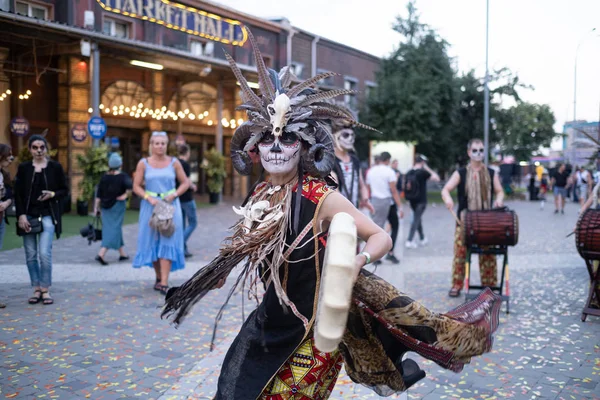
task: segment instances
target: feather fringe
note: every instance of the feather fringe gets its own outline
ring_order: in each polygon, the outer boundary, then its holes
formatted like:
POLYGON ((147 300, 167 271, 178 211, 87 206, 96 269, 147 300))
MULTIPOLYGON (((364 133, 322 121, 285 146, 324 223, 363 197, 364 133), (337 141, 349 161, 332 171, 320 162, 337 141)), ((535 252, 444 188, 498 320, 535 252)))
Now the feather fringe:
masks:
MULTIPOLYGON (((285 254, 288 229, 290 225, 291 208, 296 180, 283 186, 279 191, 271 192, 268 185, 257 186, 257 192, 251 197, 249 202, 253 203, 263 200, 269 200, 271 206, 281 205, 283 210, 287 210, 280 219, 262 226, 256 221, 248 231, 243 219, 239 221, 231 228, 233 233, 230 237, 226 238, 218 256, 206 266, 194 274, 190 279, 177 289, 166 300, 161 316, 172 320, 175 325, 181 324, 193 306, 218 284, 219 280, 225 279, 238 264, 247 259, 245 266, 230 291, 225 303, 217 315, 213 335, 213 340, 216 333, 216 327, 222 315, 225 306, 230 299, 241 282, 247 282, 253 273, 258 277, 261 266, 267 266, 263 273, 268 273, 269 278, 281 303, 291 309, 298 318, 304 321, 306 318, 298 312, 294 304, 289 298, 283 287, 280 277, 280 268, 285 265, 285 254)), ((303 190, 300 182, 298 190, 303 190)))

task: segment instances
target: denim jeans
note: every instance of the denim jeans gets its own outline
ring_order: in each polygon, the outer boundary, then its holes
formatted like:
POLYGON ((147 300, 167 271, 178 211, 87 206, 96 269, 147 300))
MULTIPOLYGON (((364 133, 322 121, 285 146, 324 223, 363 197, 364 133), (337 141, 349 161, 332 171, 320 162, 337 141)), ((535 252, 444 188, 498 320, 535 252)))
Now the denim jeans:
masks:
POLYGON ((411 203, 411 208, 413 212, 413 218, 410 229, 409 233, 408 240, 412 242, 415 232, 418 232, 420 239, 424 241, 424 234, 422 224, 422 217, 426 208, 427 204, 428 203, 422 202, 418 203, 411 203))
POLYGON ((48 288, 51 286, 52 264, 52 245, 55 229, 51 216, 46 216, 42 218, 43 232, 40 234, 32 234, 23 236, 23 240, 27 265, 32 287, 37 287, 48 288))
POLYGON ((181 206, 183 215, 184 233, 184 249, 187 254, 188 251, 187 242, 192 233, 197 226, 196 204, 194 200, 186 202, 180 202, 181 206))
POLYGON ((0 216, 0 250, 2 249, 3 245, 3 239, 5 231, 6 225, 4 219, 4 215, 0 216))

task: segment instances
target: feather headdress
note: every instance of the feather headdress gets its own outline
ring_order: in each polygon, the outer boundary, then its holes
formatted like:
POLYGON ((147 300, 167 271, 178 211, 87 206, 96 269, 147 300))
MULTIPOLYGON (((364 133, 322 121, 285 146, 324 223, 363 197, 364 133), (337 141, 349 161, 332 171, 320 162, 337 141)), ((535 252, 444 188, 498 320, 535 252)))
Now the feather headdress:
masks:
POLYGON ((254 37, 246 26, 256 63, 260 95, 253 92, 238 66, 229 54, 225 55, 241 87, 243 103, 236 109, 247 111, 248 121, 239 126, 235 132, 231 142, 231 157, 234 167, 240 174, 247 175, 251 173, 252 161, 248 153, 253 150, 265 134, 271 133, 277 137, 286 132, 296 134, 301 140, 309 145, 308 154, 303 159, 303 167, 309 174, 319 177, 327 176, 333 167, 335 160, 332 135, 328 127, 331 123, 336 123, 360 127, 370 130, 376 130, 357 121, 353 112, 344 106, 330 101, 337 96, 356 93, 356 91, 344 89, 321 91, 315 88, 319 81, 339 74, 332 72, 322 73, 292 86, 292 82, 297 79, 289 66, 283 67, 279 73, 266 68, 260 51, 254 37))

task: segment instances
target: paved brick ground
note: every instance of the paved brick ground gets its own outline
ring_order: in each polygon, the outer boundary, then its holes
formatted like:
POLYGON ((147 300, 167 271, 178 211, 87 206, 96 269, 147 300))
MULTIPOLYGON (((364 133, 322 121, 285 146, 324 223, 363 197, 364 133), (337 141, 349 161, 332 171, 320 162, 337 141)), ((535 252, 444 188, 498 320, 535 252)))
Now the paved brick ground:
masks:
MULTIPOLYGON (((109 267, 101 267, 92 261, 98 246, 89 246, 80 238, 69 238, 55 243, 53 292, 57 302, 52 306, 25 304, 30 292, 22 248, 0 253, 0 300, 9 304, 0 313, 0 398, 38 399, 110 399, 123 398, 166 399, 211 398, 223 355, 242 322, 241 295, 236 295, 227 308, 218 330, 215 351, 208 351, 214 316, 224 300, 226 290, 213 292, 197 306, 183 325, 176 329, 158 318, 162 299, 152 288, 153 273, 150 269, 136 270, 125 264, 112 263, 109 267)), ((513 203, 522 223, 520 244, 511 251, 511 313, 502 317, 493 352, 475 360, 457 375, 417 357, 429 376, 408 391, 408 398, 441 399, 469 398, 562 399, 600 399, 600 318, 589 317, 585 324, 579 320, 586 291, 587 275, 582 261, 574 250, 574 240, 564 238, 576 223, 576 207, 570 204, 565 215, 553 215, 550 209, 539 211, 537 203, 513 203)), ((452 221, 447 212, 439 207, 429 207, 425 219, 425 228, 430 240, 428 247, 407 251, 398 246, 397 253, 404 256, 400 267, 384 263, 376 272, 434 310, 442 312, 459 305, 463 299, 451 299, 446 296, 450 280, 452 221)), ((199 210, 200 226, 191 242, 196 255, 184 270, 173 274, 174 283, 183 281, 210 259, 235 218, 228 205, 199 210)), ((343 374, 332 398, 377 398, 369 390, 353 384, 343 374)), ((136 225, 125 228, 127 248, 134 255, 136 225)))

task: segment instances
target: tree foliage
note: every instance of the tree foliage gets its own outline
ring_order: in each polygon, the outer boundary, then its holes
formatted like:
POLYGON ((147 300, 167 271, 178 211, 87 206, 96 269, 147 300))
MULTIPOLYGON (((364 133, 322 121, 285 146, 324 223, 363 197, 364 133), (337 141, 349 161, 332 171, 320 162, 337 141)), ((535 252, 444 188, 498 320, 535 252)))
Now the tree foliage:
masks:
POLYGON ((535 155, 541 146, 549 147, 556 134, 553 128, 556 118, 548 105, 542 105, 520 102, 515 106, 503 111, 498 118, 498 128, 497 143, 504 154, 511 154, 520 160, 528 159, 531 155, 535 155))
MULTIPOLYGON (((466 144, 473 137, 483 138, 484 86, 485 80, 473 71, 458 75, 453 67, 453 61, 448 54, 449 44, 437 35, 435 31, 421 22, 414 1, 408 2, 406 18, 398 16, 392 28, 402 35, 403 39, 389 57, 382 60, 381 67, 376 76, 377 88, 372 90, 361 112, 361 120, 381 131, 383 135, 364 132, 357 142, 358 154, 364 156, 368 148, 368 140, 393 141, 406 141, 414 143, 418 152, 426 154, 434 167, 446 171, 456 164, 466 162, 466 144)), ((499 147, 503 154, 511 154, 520 159, 526 159, 538 150, 540 146, 548 146, 555 134, 552 128, 554 117, 548 105, 530 104, 522 101, 519 91, 532 89, 508 69, 504 68, 490 73, 488 84, 490 95, 490 148, 499 147)))

